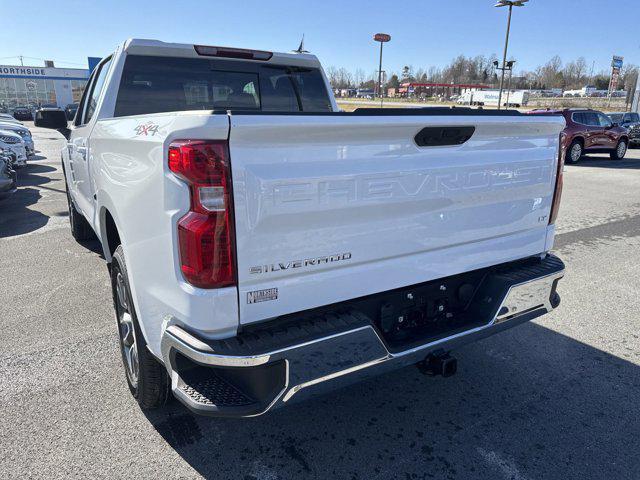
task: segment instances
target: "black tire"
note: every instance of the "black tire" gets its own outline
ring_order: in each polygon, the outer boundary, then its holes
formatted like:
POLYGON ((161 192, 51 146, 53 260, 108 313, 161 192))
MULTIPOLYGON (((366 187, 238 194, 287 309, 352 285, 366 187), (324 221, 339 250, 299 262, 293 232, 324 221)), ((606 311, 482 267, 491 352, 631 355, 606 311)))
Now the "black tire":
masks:
POLYGON ((623 159, 627 151, 628 147, 628 146, 627 142, 623 139, 621 139, 616 146, 616 149, 611 152, 610 153, 610 158, 614 160, 619 160, 623 159))
POLYGON ((152 409, 161 407, 168 402, 170 391, 170 384, 169 377, 164 367, 149 351, 138 322, 130 291, 128 276, 122 246, 118 246, 113 254, 110 268, 113 300, 117 320, 119 343, 128 386, 133 396, 137 401, 142 409, 152 409), (137 362, 137 370, 131 367, 128 359, 134 359, 131 348, 135 345, 135 358, 137 362), (130 322, 130 326, 124 325, 130 322), (123 316, 128 313, 128 317, 123 316))
POLYGON ((566 163, 576 164, 584 154, 584 148, 582 144, 579 140, 574 140, 570 145, 567 150, 565 158, 566 163), (579 149, 579 154, 577 153, 579 149))

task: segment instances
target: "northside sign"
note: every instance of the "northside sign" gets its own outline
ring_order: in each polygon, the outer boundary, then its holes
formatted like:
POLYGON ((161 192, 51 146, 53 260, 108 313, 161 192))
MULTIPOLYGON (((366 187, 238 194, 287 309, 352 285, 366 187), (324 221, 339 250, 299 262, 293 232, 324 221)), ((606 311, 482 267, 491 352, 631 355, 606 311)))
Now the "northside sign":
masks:
POLYGON ((45 68, 35 67, 12 66, 8 66, 0 65, 0 74, 8 75, 31 76, 46 76, 46 72, 45 68))

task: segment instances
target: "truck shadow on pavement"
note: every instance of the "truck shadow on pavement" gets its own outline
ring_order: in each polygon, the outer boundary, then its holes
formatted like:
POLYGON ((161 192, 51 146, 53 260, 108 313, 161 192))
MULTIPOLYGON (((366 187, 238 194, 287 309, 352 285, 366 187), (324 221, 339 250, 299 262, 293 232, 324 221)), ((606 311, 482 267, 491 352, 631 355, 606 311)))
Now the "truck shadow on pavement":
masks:
POLYGON ((28 165, 18 170, 18 186, 40 186, 52 181, 50 174, 57 169, 48 165, 38 164, 26 164, 28 165))
MULTIPOLYGON (((53 181, 50 174, 57 169, 48 165, 36 164, 29 164, 18 171, 18 189, 14 194, 0 202, 0 238, 5 238, 28 234, 54 223, 59 225, 60 217, 64 217, 64 223, 68 222, 68 213, 66 209, 48 215, 36 209, 28 208, 36 205, 46 194, 66 194, 64 187, 64 182, 56 182, 56 184, 62 183, 62 188, 46 185, 53 181)), ((104 258, 101 244, 96 240, 81 242, 81 245, 104 258)))
POLYGON ((41 197, 40 191, 35 188, 30 188, 19 188, 17 192, 10 197, 0 202, 0 238, 3 238, 30 233, 43 227, 48 223, 50 217, 38 211, 29 209, 28 207, 37 203, 41 197))
MULTIPOLYGON (((640 401, 640 369, 630 361, 616 357, 532 322, 456 351, 460 372, 450 379, 424 377, 412 367, 253 419, 216 419, 194 416, 176 401, 164 411, 147 413, 148 419, 168 444, 204 478, 273 479, 324 478, 339 479, 490 478, 541 479, 633 478, 640 470, 640 401)), ((638 363, 638 352, 629 351, 629 358, 638 363)))
MULTIPOLYGON (((39 202, 43 196, 40 189, 50 189, 44 185, 53 181, 48 174, 56 170, 53 166, 37 164, 28 164, 18 170, 18 189, 14 194, 0 202, 0 238, 3 238, 30 233, 44 227, 50 221, 50 217, 37 210, 28 208, 39 202)), ((59 189, 51 188, 51 190, 57 191, 59 189)))

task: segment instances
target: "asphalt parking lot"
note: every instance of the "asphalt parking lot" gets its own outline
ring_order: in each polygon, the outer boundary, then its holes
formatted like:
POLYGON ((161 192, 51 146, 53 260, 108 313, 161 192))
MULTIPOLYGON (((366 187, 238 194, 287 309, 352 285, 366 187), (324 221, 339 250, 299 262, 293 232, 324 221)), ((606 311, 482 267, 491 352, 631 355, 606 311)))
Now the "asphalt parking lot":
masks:
POLYGON ((555 251, 567 263, 567 273, 559 288, 563 303, 553 314, 458 350, 459 373, 450 379, 424 377, 413 367, 254 419, 226 420, 195 417, 175 401, 166 410, 144 414, 129 393, 120 360, 107 271, 97 243, 77 244, 70 235, 59 151, 65 141, 55 132, 33 128, 38 157, 20 172, 20 191, 0 205, 0 259, 2 335, 0 339, 0 478, 165 478, 200 478, 260 480, 313 478, 340 479, 625 479, 640 479, 640 189, 640 149, 630 150, 626 160, 615 162, 600 154, 567 169, 555 251))

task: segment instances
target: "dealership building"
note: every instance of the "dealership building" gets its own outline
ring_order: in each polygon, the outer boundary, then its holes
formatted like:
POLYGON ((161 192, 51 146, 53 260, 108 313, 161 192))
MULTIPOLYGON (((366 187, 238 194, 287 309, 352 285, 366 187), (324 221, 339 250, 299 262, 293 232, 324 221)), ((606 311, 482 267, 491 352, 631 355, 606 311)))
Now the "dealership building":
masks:
POLYGON ((88 79, 91 67, 95 65, 97 59, 89 58, 88 69, 68 68, 57 68, 53 66, 53 62, 48 62, 46 67, 30 66, 0 65, 0 111, 10 110, 18 106, 28 106, 35 107, 45 105, 56 105, 63 108, 67 105, 73 103, 78 103, 88 79))

